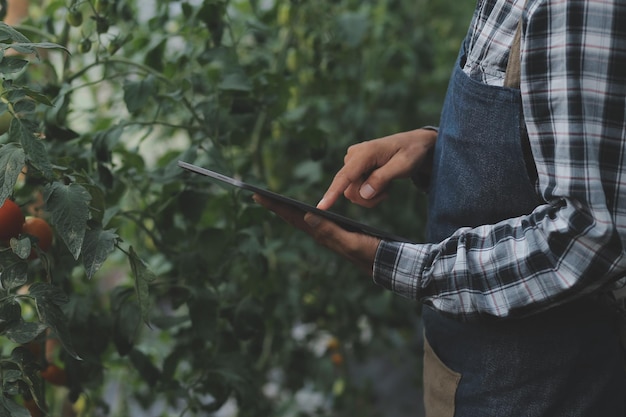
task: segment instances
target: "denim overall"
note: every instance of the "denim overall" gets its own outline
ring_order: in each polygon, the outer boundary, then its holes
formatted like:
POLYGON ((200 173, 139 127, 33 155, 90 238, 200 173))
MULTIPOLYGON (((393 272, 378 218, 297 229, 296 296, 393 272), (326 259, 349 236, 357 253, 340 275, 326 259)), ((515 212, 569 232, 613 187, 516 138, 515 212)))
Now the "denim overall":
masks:
MULTIPOLYGON (((425 332, 424 385, 427 417, 536 417, 626 417, 626 381, 613 314, 602 302, 590 297, 525 318, 462 322, 449 318, 425 305, 422 313, 425 332)), ((530 213, 540 202, 533 185, 534 165, 529 157, 519 89, 490 86, 472 79, 462 71, 465 55, 462 47, 450 83, 442 114, 434 159, 434 167, 429 196, 429 242, 440 242, 460 227, 488 224, 530 213)))

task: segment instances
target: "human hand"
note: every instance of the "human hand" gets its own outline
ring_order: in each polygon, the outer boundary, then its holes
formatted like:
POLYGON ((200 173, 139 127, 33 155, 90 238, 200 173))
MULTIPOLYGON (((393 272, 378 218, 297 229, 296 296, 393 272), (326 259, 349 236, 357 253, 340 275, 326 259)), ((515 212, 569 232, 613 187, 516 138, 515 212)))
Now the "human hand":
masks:
POLYGON ((385 191, 392 180, 400 178, 408 178, 413 172, 424 164, 427 156, 434 145, 437 137, 437 132, 424 129, 419 129, 411 131, 404 132, 354 145, 348 148, 344 161, 344 166, 338 171, 323 198, 318 204, 318 208, 325 210, 331 207, 342 194, 354 203, 368 208, 373 207, 387 197, 385 191))
POLYGON ((331 221, 314 214, 308 213, 270 198, 254 193, 253 200, 275 213, 287 222, 310 235, 318 243, 332 250, 352 262, 363 271, 371 276, 373 272, 373 264, 380 239, 369 235, 347 231, 331 221))

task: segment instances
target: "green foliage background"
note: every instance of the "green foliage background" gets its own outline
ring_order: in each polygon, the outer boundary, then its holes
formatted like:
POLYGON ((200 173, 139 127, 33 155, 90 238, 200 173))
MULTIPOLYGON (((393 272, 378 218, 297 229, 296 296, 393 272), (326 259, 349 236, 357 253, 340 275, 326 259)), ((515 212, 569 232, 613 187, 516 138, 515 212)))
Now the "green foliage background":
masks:
MULTIPOLYGON (((352 378, 351 369, 384 349, 400 349, 414 334, 420 306, 387 294, 345 262, 319 247, 256 205, 245 195, 183 172, 175 164, 183 160, 229 173, 314 204, 322 195, 350 144, 437 122, 449 72, 474 5, 452 0, 307 1, 289 0, 150 0, 45 0, 31 5, 30 17, 14 30, 1 26, 0 47, 27 55, 1 58, 0 69, 4 78, 1 111, 12 115, 9 129, 0 138, 0 199, 13 198, 25 211, 40 194, 55 235, 53 250, 29 261, 30 237, 20 236, 0 248, 1 282, 0 296, 1 380, 0 415, 29 416, 21 402, 32 396, 53 415, 208 415, 234 403, 239 416, 377 415, 366 387, 352 378), (38 372, 48 359, 31 356, 23 346, 31 341, 44 347, 46 337, 58 337, 64 346, 55 360, 68 374, 67 388, 42 382, 38 372), (317 394, 314 409, 303 409, 297 393, 317 394)), ((341 203, 337 211, 420 240, 424 222, 424 198, 407 183, 396 185, 384 206, 367 211, 341 203)))

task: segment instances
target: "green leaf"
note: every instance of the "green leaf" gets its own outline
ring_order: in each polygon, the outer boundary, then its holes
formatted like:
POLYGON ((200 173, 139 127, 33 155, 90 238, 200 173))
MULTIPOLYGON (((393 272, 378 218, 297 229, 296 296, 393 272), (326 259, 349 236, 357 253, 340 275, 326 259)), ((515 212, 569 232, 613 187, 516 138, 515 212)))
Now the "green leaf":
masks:
POLYGON ((10 143, 0 147, 0 201, 3 201, 12 194, 19 175, 25 163, 25 155, 23 149, 19 146, 13 143, 10 143))
POLYGON ((46 186, 44 190, 44 199, 47 209, 51 216, 51 221, 72 255, 76 260, 80 256, 86 229, 86 223, 89 218, 89 204, 91 200, 91 196, 87 190, 81 185, 73 183, 68 185, 59 182, 55 182, 46 186))
POLYGON ((98 161, 109 163, 111 162, 111 156, 113 151, 119 142, 123 131, 123 127, 119 125, 115 125, 108 129, 97 132, 94 136, 92 147, 94 154, 98 161))
POLYGON ((11 26, 3 22, 0 22, 0 40, 5 40, 9 39, 21 43, 30 43, 29 39, 11 26))
POLYGON ((11 352, 11 359, 14 363, 19 369, 23 370, 30 367, 36 367, 35 363, 36 359, 32 352, 24 347, 19 346, 14 348, 11 352))
POLYGON ((129 260, 133 276, 135 280, 135 288, 142 319, 145 323, 149 323, 150 298, 149 297, 149 285, 155 278, 154 274, 137 254, 132 247, 130 247, 129 254, 129 260))
POLYGON ((67 324, 67 318, 59 306, 45 297, 35 298, 37 311, 41 321, 55 332, 59 340, 67 353, 77 360, 81 360, 74 348, 71 339, 70 333, 67 324))
POLYGON ((83 263, 88 277, 90 280, 100 268, 104 262, 115 249, 115 244, 120 237, 111 230, 99 230, 90 230, 86 232, 82 250, 83 258, 83 263))
POLYGON ((0 303, 0 333, 2 333, 20 319, 21 319, 21 308, 19 304, 13 299, 6 299, 0 303))
POLYGON ((10 85, 6 87, 4 92, 2 92, 2 96, 7 99, 7 101, 11 102, 15 102, 22 99, 27 96, 23 88, 18 87, 14 87, 12 83, 11 85, 10 85))
POLYGON ((44 174, 48 178, 52 176, 52 166, 49 159, 48 152, 43 141, 37 138, 35 134, 38 130, 38 126, 33 122, 22 119, 14 118, 11 122, 9 130, 9 138, 15 142, 19 142, 22 146, 27 159, 32 165, 44 174))
POLYGON ((234 91, 247 92, 251 91, 252 87, 250 82, 248 78, 241 72, 237 72, 226 75, 223 80, 219 85, 219 90, 230 91, 234 91))
POLYGON ((8 416, 13 417, 31 417, 30 412, 24 407, 18 404, 10 398, 3 396, 1 398, 2 405, 0 407, 0 416, 2 416, 2 407, 8 412, 8 416))
POLYGON ((40 376, 40 369, 38 361, 30 351, 24 347, 18 346, 11 351, 11 360, 16 367, 22 372, 21 379, 26 385, 30 393, 38 404, 42 404, 45 394, 43 382, 42 378, 40 376))
POLYGON ((17 101, 13 105, 13 109, 15 114, 22 115, 33 113, 36 109, 36 105, 35 101, 26 99, 25 99, 17 101))
POLYGON ((0 62, 0 73, 6 74, 10 74, 18 72, 25 68, 28 65, 29 61, 23 59, 12 57, 4 57, 0 62))
POLYGON ((25 284, 28 279, 28 263, 14 255, 12 251, 0 251, 0 265, 2 269, 2 273, 0 276, 0 280, 2 287, 6 290, 19 287, 25 284))
POLYGON ((151 359, 144 353, 136 349, 132 349, 129 354, 129 358, 131 362, 145 381, 151 386, 155 386, 157 382, 159 382, 162 376, 161 371, 153 364, 151 359))
POLYGON ((37 282, 30 285, 29 290, 29 295, 37 300, 40 299, 45 299, 50 302, 57 305, 61 305, 66 304, 69 300, 68 296, 59 288, 53 285, 41 282, 37 282))
POLYGON ((26 236, 19 239, 11 239, 10 244, 12 250, 18 257, 22 259, 26 259, 30 256, 32 248, 32 243, 29 237, 26 236))
POLYGON ((1 48, 5 50, 12 49, 19 53, 24 54, 33 54, 39 59, 40 57, 38 49, 60 49, 68 53, 70 52, 64 47, 60 45, 48 42, 35 43, 31 42, 15 42, 10 44, 1 44, 1 48))
POLYGON ((29 288, 29 294, 35 301, 37 311, 41 322, 52 329, 56 334, 64 348, 70 355, 76 359, 80 359, 73 347, 67 324, 68 320, 59 305, 67 303, 69 299, 65 293, 59 288, 53 285, 46 283, 34 283, 29 288))
POLYGON ((29 97, 35 101, 39 103, 43 104, 47 106, 53 106, 53 104, 51 100, 44 94, 26 87, 20 87, 21 90, 29 97))
POLYGON ((135 300, 130 298, 132 291, 130 288, 117 287, 112 291, 111 298, 111 308, 113 315, 113 340, 117 350, 121 356, 127 355, 133 347, 141 319, 140 316, 140 310, 135 300))
POLYGON ((224 21, 224 14, 226 10, 225 3, 223 0, 205 0, 198 12, 198 18, 206 25, 210 32, 212 40, 216 44, 220 46, 225 26, 224 21))
MULTIPOLYGON (((26 46, 35 48, 35 50, 38 49, 60 49, 68 53, 69 53, 69 50, 63 46, 62 45, 50 42, 29 42, 26 46)), ((12 46, 17 45, 12 43, 12 46)), ((17 44, 19 46, 21 44, 17 44)))
POLYGON ((160 72, 163 70, 164 54, 166 49, 167 43, 165 38, 161 39, 154 38, 150 40, 150 45, 147 46, 147 51, 145 55, 144 63, 148 66, 151 67, 160 72))
POLYGON ((336 20, 338 35, 348 46, 355 47, 362 43, 370 30, 370 24, 368 16, 361 12, 346 12, 339 15, 336 20))
POLYGON ((242 340, 246 340, 263 335, 264 331, 264 314, 262 307, 258 301, 249 296, 245 298, 238 304, 236 309, 233 323, 235 335, 242 340))
POLYGON ((217 330, 218 308, 219 304, 216 294, 212 291, 205 289, 198 289, 187 302, 189 310, 189 315, 195 332, 199 338, 206 340, 210 340, 214 338, 217 330))
POLYGON ((124 98, 127 108, 130 113, 134 113, 142 108, 147 104, 149 99, 155 96, 157 92, 156 85, 154 77, 151 75, 142 80, 134 82, 126 82, 124 85, 124 98))
POLYGON ((207 376, 210 380, 224 384, 228 387, 235 390, 241 398, 250 398, 254 395, 253 390, 250 368, 245 363, 240 355, 228 352, 220 354, 213 359, 213 363, 207 376))
POLYGON ((6 331, 5 336, 9 339, 16 343, 20 344, 24 344, 30 342, 36 338, 45 330, 46 330, 47 326, 41 323, 37 322, 26 322, 21 317, 18 321, 12 324, 6 331))
POLYGON ((2 375, 4 380, 8 382, 16 382, 17 380, 21 379, 22 374, 19 370, 15 369, 8 369, 2 375))

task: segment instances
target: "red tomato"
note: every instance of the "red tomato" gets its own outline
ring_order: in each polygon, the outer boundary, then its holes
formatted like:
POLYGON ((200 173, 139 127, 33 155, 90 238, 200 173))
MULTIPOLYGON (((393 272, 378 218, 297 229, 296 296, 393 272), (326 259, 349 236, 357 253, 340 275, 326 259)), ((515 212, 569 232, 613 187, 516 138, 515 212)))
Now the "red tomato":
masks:
MULTIPOLYGON (((21 229, 22 234, 27 234, 36 237, 38 240, 37 244, 41 250, 46 251, 51 247, 53 238, 53 232, 51 227, 44 219, 36 217, 27 217, 21 229)), ((31 251, 31 258, 36 257, 35 251, 31 251)))
POLYGON ((22 228, 25 218, 20 208, 16 203, 7 198, 0 208, 0 241, 5 241, 18 236, 22 228))

